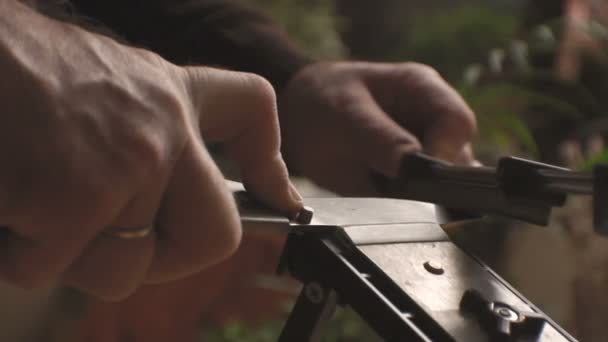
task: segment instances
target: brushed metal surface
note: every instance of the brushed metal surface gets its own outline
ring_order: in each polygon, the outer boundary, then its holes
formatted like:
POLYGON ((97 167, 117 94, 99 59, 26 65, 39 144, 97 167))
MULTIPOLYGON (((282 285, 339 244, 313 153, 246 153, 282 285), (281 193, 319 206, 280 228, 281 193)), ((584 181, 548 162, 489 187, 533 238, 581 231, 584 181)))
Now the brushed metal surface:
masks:
MULTIPOLYGON (((469 289, 476 289, 487 298, 505 303, 521 311, 534 311, 526 303, 490 274, 484 267, 461 250, 451 242, 432 242, 428 243, 359 246, 358 248, 405 292, 421 306, 459 341, 486 341, 487 337, 477 325, 475 318, 460 314, 459 309, 460 301, 464 292, 469 289), (439 275, 428 272, 423 265, 427 262, 433 262, 442 265, 444 272, 439 275)), ((569 341, 558 332, 552 325, 546 324, 539 341, 569 341)))
POLYGON ((445 241, 449 241, 449 237, 438 224, 431 223, 408 223, 404 224, 378 225, 357 226, 359 225, 345 227, 344 230, 355 245, 359 246, 363 245, 393 243, 418 242, 445 241))
POLYGON ((434 241, 447 241, 448 237, 437 223, 436 207, 431 204, 409 200, 378 198, 322 197, 310 197, 304 199, 304 204, 314 210, 314 215, 310 223, 306 224, 290 221, 286 216, 271 210, 248 198, 240 183, 231 182, 227 183, 235 195, 244 230, 265 230, 283 232, 287 232, 294 228, 303 229, 307 227, 324 226, 333 226, 343 229, 350 238, 356 245, 365 244, 434 241))

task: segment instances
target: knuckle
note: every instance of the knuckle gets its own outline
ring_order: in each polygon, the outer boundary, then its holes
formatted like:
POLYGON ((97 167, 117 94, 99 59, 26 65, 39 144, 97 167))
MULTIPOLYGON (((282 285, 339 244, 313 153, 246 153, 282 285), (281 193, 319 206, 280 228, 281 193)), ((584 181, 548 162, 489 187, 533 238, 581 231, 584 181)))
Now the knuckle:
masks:
POLYGON ((108 171, 138 178, 162 170, 171 156, 182 145, 186 135, 186 110, 178 92, 174 89, 158 86, 151 86, 146 89, 148 100, 144 101, 132 95, 119 84, 112 82, 104 82, 105 93, 109 94, 131 112, 129 116, 111 111, 101 121, 96 111, 84 111, 81 106, 86 105, 77 100, 72 105, 77 108, 68 108, 70 112, 77 113, 82 137, 73 137, 67 136, 56 140, 58 145, 52 147, 68 153, 55 163, 63 163, 63 167, 72 171, 72 176, 81 177, 82 167, 78 166, 81 162, 81 154, 75 152, 74 140, 79 139, 82 145, 95 152, 86 157, 103 167, 98 170, 92 171, 89 176, 97 174, 104 177, 103 172, 108 171), (99 136, 104 137, 111 134, 112 140, 92 141, 99 136))
POLYGON ((115 212, 115 209, 121 199, 119 190, 116 190, 113 184, 109 184, 105 181, 101 180, 94 183, 85 184, 80 191, 78 189, 71 201, 66 201, 69 205, 72 201, 72 208, 76 207, 80 209, 77 213, 72 213, 66 212, 65 216, 75 223, 82 227, 96 226, 105 221, 115 212), (87 203, 86 207, 80 204, 80 203, 87 203))
POLYGON ((464 104, 461 106, 457 106, 460 108, 446 111, 439 117, 435 124, 437 128, 441 128, 446 132, 450 132, 449 134, 459 141, 466 142, 471 141, 477 132, 477 122, 473 111, 464 104))
POLYGON ((193 252, 198 254, 198 265, 209 265, 224 260, 233 254, 238 248, 242 239, 242 228, 240 220, 236 214, 231 212, 226 212, 223 210, 218 210, 218 216, 212 220, 213 224, 212 230, 213 232, 213 240, 204 242, 206 246, 205 250, 201 250, 199 245, 191 246, 196 249, 193 252))
POLYGON ((122 141, 122 148, 115 151, 118 155, 114 155, 103 160, 106 170, 99 170, 93 174, 98 176, 98 182, 92 181, 91 188, 87 188, 88 192, 107 194, 107 197, 102 196, 97 198, 104 199, 111 196, 115 191, 104 187, 108 180, 107 174, 113 176, 112 179, 117 180, 130 187, 139 184, 143 181, 147 181, 151 178, 158 179, 167 173, 176 152, 180 146, 178 138, 171 136, 171 132, 160 131, 155 127, 139 127, 134 129, 130 136, 122 141))
POLYGON ((421 142, 417 139, 414 138, 407 141, 407 144, 409 148, 413 151, 418 152, 423 150, 423 146, 421 142))
POLYGON ((253 74, 244 74, 243 82, 245 86, 250 92, 252 105, 262 110, 259 112, 275 114, 277 105, 276 104, 277 99, 275 91, 271 83, 261 76, 253 74))
POLYGON ((222 260, 233 254, 238 248, 242 239, 242 227, 237 215, 223 215, 216 220, 216 226, 214 229, 214 242, 211 244, 215 249, 205 256, 216 260, 222 260))
POLYGON ((475 114, 461 98, 460 97, 452 109, 446 111, 441 119, 445 121, 446 126, 453 131, 457 131, 458 135, 462 137, 464 141, 469 141, 477 134, 477 122, 475 114))
POLYGON ((137 169, 145 175, 153 175, 158 174, 167 168, 171 153, 171 149, 168 145, 167 139, 161 135, 154 134, 151 132, 142 132, 139 137, 137 137, 132 148, 134 159, 134 169, 137 169))
POLYGON ((405 71, 409 72, 414 73, 419 76, 424 77, 440 77, 438 71, 434 68, 428 65, 416 62, 407 62, 402 64, 405 71))
POLYGON ((438 119, 451 128, 458 129, 460 135, 468 141, 477 133, 477 121, 474 113, 462 98, 443 78, 436 69, 427 65, 415 62, 407 62, 402 64, 402 80, 407 83, 416 85, 415 90, 420 94, 422 98, 428 98, 434 94, 445 99, 441 101, 436 101, 431 98, 431 102, 441 113, 438 119))
POLYGON ((225 233, 218 237, 218 245, 220 246, 217 258, 221 260, 227 258, 236 252, 236 251, 240 245, 242 238, 242 229, 240 223, 230 224, 226 225, 222 231, 225 233))
POLYGON ((463 131, 463 132, 469 139, 473 137, 477 132, 478 129, 477 122, 475 115, 473 111, 469 109, 468 109, 462 114, 461 119, 460 126, 463 131))

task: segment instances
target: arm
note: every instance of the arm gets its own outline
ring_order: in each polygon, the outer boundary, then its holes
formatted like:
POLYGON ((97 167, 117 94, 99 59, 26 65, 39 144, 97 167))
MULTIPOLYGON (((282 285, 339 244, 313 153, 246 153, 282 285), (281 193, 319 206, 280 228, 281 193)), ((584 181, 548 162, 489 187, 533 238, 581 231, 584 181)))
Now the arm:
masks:
POLYGON ((72 0, 82 13, 101 21, 133 43, 149 48, 177 64, 192 64, 217 65, 239 71, 246 71, 258 74, 268 79, 276 89, 281 89, 296 72, 313 61, 280 31, 272 21, 258 11, 235 1, 217 0, 197 0, 191 1, 175 0, 130 1, 110 0, 104 1, 72 0))

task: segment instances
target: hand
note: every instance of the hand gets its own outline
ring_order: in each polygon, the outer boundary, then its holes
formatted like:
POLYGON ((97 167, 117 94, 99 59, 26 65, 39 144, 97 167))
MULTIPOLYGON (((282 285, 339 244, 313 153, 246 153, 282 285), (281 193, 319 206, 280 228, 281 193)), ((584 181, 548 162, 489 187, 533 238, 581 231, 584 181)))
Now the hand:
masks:
POLYGON ((268 82, 255 75, 204 68, 180 68, 147 51, 124 46, 112 40, 42 16, 16 1, 0 0, 0 103, 3 109, 0 122, 0 224, 9 228, 0 238, 0 278, 23 287, 41 285, 62 276, 63 281, 91 294, 109 299, 123 298, 145 282, 162 282, 190 274, 219 261, 233 252, 240 241, 240 221, 232 198, 219 171, 202 142, 222 142, 240 166, 246 188, 266 204, 286 213, 295 213, 302 207, 301 199, 289 181, 286 168, 279 152, 279 132, 274 91, 268 82), (106 231, 150 225, 155 227, 153 234, 137 239, 119 239, 106 231))
POLYGON ((325 187, 346 195, 369 195, 377 193, 369 176, 374 172, 390 177, 396 176, 402 155, 422 150, 429 154, 461 164, 475 164, 469 143, 476 131, 476 122, 474 114, 459 95, 430 67, 414 63, 390 64, 355 62, 313 64, 301 70, 289 83, 282 93, 279 102, 281 126, 284 141, 283 148, 289 166, 325 187))

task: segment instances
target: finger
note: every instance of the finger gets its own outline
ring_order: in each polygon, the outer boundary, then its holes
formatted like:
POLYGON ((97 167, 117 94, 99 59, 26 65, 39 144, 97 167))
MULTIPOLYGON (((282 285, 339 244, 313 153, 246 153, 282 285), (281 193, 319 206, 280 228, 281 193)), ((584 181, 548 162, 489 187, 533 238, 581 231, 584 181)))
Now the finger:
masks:
POLYGON ((92 241, 88 245, 84 251, 70 267, 64 276, 64 282, 82 291, 107 300, 122 300, 135 291, 145 278, 153 257, 156 237, 154 232, 146 236, 136 238, 124 239, 112 233, 122 231, 154 227, 154 221, 165 187, 165 176, 160 175, 158 181, 150 185, 129 203, 115 219, 92 241))
POLYGON ((425 152, 445 160, 461 163, 473 159, 470 143, 476 131, 476 126, 472 110, 462 101, 454 101, 452 105, 448 106, 436 105, 435 110, 442 113, 425 131, 423 144, 425 152))
POLYGON ((171 280, 191 274, 220 261, 233 253, 240 243, 241 233, 240 221, 233 198, 225 184, 222 175, 198 138, 194 136, 196 132, 191 132, 191 138, 173 170, 156 222, 158 238, 154 257, 146 281, 154 283, 171 280))
POLYGON ((475 157, 473 152, 472 145, 469 143, 465 145, 461 151, 454 160, 451 161, 455 163, 455 164, 469 166, 480 166, 482 165, 475 157))
POLYGON ((398 173, 401 159, 404 155, 416 152, 421 150, 421 145, 417 138, 392 119, 377 103, 363 83, 350 86, 349 103, 343 110, 348 111, 352 120, 344 125, 350 125, 349 131, 353 136, 347 138, 353 142, 352 152, 357 154, 355 160, 363 159, 368 169, 370 168, 388 177, 395 177, 398 173))
MULTIPOLYGON (((3 227, 3 231, 0 235, 0 279, 23 288, 35 288, 49 285, 60 274, 68 267, 71 260, 78 255, 78 252, 81 247, 80 241, 85 239, 84 237, 70 236, 70 241, 63 241, 65 237, 61 239, 48 239, 41 241, 18 235, 14 231, 3 227)), ((20 227, 15 227, 17 231, 20 227)))
POLYGON ((140 284, 144 281, 154 253, 156 235, 153 231, 149 235, 124 238, 113 232, 120 232, 147 229, 154 229, 155 217, 165 190, 171 168, 165 165, 171 164, 168 159, 177 157, 167 155, 161 163, 149 164, 141 175, 130 182, 132 186, 119 209, 114 215, 108 217, 92 239, 64 275, 64 282, 82 291, 107 300, 118 300, 124 298, 136 290, 140 284))
POLYGON ((82 251, 100 228, 100 222, 104 222, 105 218, 117 214, 120 203, 109 203, 107 194, 98 193, 94 199, 90 198, 90 192, 82 190, 78 191, 63 189, 63 201, 54 200, 58 191, 49 191, 42 186, 35 188, 39 191, 32 194, 22 201, 20 208, 14 218, 8 222, 9 227, 0 236, 0 278, 16 285, 27 288, 45 286, 62 274, 82 251), (73 208, 79 208, 76 212, 73 208))
POLYGON ((143 281, 151 261, 154 249, 154 234, 138 239, 122 239, 111 236, 102 235, 89 243, 85 251, 72 265, 63 279, 64 283, 91 295, 105 300, 112 301, 122 300, 134 292, 143 281))
POLYGON ((258 199, 270 206, 287 213, 296 214, 302 207, 302 199, 289 179, 287 169, 280 152, 280 134, 275 93, 269 82, 256 75, 211 69, 189 68, 188 70, 195 98, 195 104, 200 114, 200 128, 205 142, 223 142, 228 153, 239 165, 244 185, 258 199))
POLYGON ((426 76, 426 81, 422 81, 424 93, 418 96, 419 105, 424 107, 416 110, 428 116, 428 121, 423 129, 423 147, 427 153, 445 160, 456 162, 460 157, 475 135, 477 128, 476 118, 472 110, 458 93, 433 70, 423 69, 426 76))
POLYGON ((404 63, 402 64, 381 64, 366 71, 367 80, 371 87, 376 89, 375 96, 381 104, 399 123, 415 132, 422 140, 425 152, 443 159, 457 161, 466 145, 470 142, 476 131, 476 121, 474 113, 461 96, 434 70, 430 67, 415 63, 404 63))
POLYGON ((376 185, 371 177, 372 176, 368 167, 358 164, 351 159, 339 159, 333 158, 333 160, 324 160, 329 165, 334 165, 334 167, 328 168, 315 177, 315 183, 328 189, 330 188, 335 192, 342 196, 359 197, 363 196, 368 197, 376 197, 381 195, 376 185))

